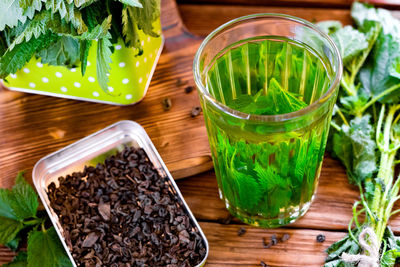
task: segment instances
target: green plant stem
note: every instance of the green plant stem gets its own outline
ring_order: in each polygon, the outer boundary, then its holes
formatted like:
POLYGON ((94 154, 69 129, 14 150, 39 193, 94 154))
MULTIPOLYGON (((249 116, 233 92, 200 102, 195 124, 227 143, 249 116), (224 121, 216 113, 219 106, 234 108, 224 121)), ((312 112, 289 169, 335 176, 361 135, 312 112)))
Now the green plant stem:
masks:
POLYGON ((353 84, 350 85, 346 83, 345 79, 343 77, 341 81, 342 88, 346 90, 347 95, 352 96, 356 95, 357 93, 355 89, 353 84))
MULTIPOLYGON (((375 221, 373 225, 379 243, 381 243, 383 237, 393 204, 391 201, 396 199, 398 192, 399 183, 397 182, 393 186, 394 165, 394 161, 397 150, 390 149, 391 133, 395 113, 397 112, 400 107, 400 105, 391 106, 385 120, 382 143, 379 147, 381 152, 380 168, 376 178, 381 181, 385 188, 382 187, 381 183, 377 182, 375 184, 375 190, 371 209, 374 215, 381 220, 375 221)), ((380 127, 381 123, 378 123, 377 134, 381 131, 380 127)), ((384 105, 382 109, 384 112, 384 105)))
POLYGON ((23 221, 23 224, 29 226, 36 225, 42 223, 43 219, 44 218, 36 218, 31 220, 25 221, 23 221))
POLYGON ((359 115, 359 114, 362 115, 362 113, 366 111, 369 107, 381 98, 391 93, 400 88, 400 83, 398 84, 397 84, 384 91, 371 99, 372 100, 368 101, 366 105, 358 111, 356 115, 360 116, 359 115))
POLYGON ((331 121, 331 126, 334 127, 337 131, 341 131, 341 130, 340 126, 335 123, 336 122, 331 121))
POLYGON ((337 111, 337 113, 340 117, 345 125, 349 126, 349 124, 344 115, 341 111, 340 108, 337 108, 336 113, 337 111))

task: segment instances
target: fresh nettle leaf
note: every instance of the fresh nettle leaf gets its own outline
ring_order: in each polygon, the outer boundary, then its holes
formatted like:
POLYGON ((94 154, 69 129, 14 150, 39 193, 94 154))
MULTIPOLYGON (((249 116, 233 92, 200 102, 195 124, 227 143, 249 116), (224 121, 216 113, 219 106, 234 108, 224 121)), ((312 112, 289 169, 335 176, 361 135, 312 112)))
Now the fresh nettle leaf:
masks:
POLYGON ((48 29, 48 24, 51 19, 52 19, 52 15, 51 13, 47 11, 43 11, 37 15, 31 20, 27 20, 27 21, 24 26, 23 24, 22 26, 24 30, 20 33, 18 35, 9 46, 9 50, 12 50, 15 46, 15 45, 19 44, 23 42, 28 42, 33 37, 37 39, 42 35, 46 33, 48 29))
MULTIPOLYGON (((98 1, 99 0, 73 0, 74 3, 77 8, 83 8, 89 6, 94 3, 98 1)), ((72 0, 71 1, 72 3, 72 0)))
POLYGON ((112 45, 110 41, 112 35, 108 33, 106 36, 98 40, 97 55, 97 78, 102 89, 106 92, 108 92, 108 88, 107 86, 109 79, 107 75, 110 71, 111 55, 112 54, 111 47, 112 45))
POLYGON ((18 174, 16 179, 16 183, 12 190, 0 189, 0 217, 2 217, 16 221, 18 221, 33 217, 35 217, 37 208, 39 204, 37 198, 37 196, 33 189, 23 178, 23 172, 18 174))
POLYGON ((81 70, 82 76, 86 75, 85 74, 88 60, 89 51, 92 45, 92 41, 85 40, 81 40, 80 43, 80 52, 81 70))
POLYGON ((377 22, 382 26, 383 30, 383 34, 387 35, 388 34, 395 36, 400 37, 400 25, 398 20, 393 17, 391 13, 387 10, 378 8, 378 10, 372 6, 358 2, 354 2, 351 11, 351 15, 354 20, 358 26, 362 29, 367 21, 373 21, 377 22))
POLYGON ((132 18, 130 19, 134 19, 137 23, 139 29, 142 30, 146 34, 154 37, 158 37, 160 35, 152 30, 154 29, 153 25, 153 22, 158 18, 160 14, 159 3, 160 0, 139 0, 140 2, 143 6, 143 8, 132 7, 128 7, 128 9, 131 9, 131 14, 133 14, 132 18))
POLYGON ((9 190, 0 188, 0 217, 4 217, 9 219, 18 220, 18 218, 14 211, 12 207, 12 203, 14 200, 14 199, 10 191, 9 190))
POLYGON ((341 54, 344 65, 345 66, 355 57, 357 57, 363 51, 368 48, 368 43, 366 38, 364 34, 355 29, 351 26, 346 26, 334 32, 331 36, 334 41, 338 47, 341 54))
POLYGON ((58 66, 65 66, 72 67, 76 65, 80 57, 80 47, 79 42, 75 39, 67 36, 63 36, 50 46, 36 54, 41 58, 41 63, 58 66))
POLYGON ((339 21, 331 20, 327 20, 329 21, 324 21, 317 23, 317 26, 324 32, 329 35, 333 34, 334 33, 343 27, 342 23, 339 21))
MULTIPOLYGON (((325 266, 351 266, 355 264, 344 262, 341 256, 344 252, 355 255, 361 253, 362 257, 366 256, 365 249, 358 246, 361 231, 367 228, 375 233, 379 248, 380 255, 375 260, 380 262, 380 266, 394 266, 396 259, 400 258, 400 245, 399 238, 394 236, 387 224, 392 215, 399 212, 399 210, 392 211, 394 203, 399 199, 400 182, 394 178, 395 159, 400 147, 399 105, 400 99, 400 21, 394 19, 388 11, 356 2, 352 6, 352 16, 356 23, 358 32, 364 34, 368 47, 354 43, 355 48, 364 48, 350 60, 344 62, 344 72, 341 84, 344 91, 340 94, 332 125, 335 131, 330 141, 333 152, 345 165, 349 181, 359 186, 361 198, 353 205, 353 217, 348 229, 353 228, 344 239, 332 245, 327 251, 328 255, 325 266), (364 220, 360 221, 362 213, 364 220)), ((350 53, 355 50, 353 46, 345 49, 350 53)), ((368 238, 372 238, 370 233, 368 238)))
POLYGON ((28 42, 26 42, 16 45, 12 51, 7 51, 0 60, 0 78, 5 79, 9 73, 14 73, 23 67, 25 63, 29 61, 35 53, 37 51, 39 51, 46 47, 47 43, 59 38, 50 33, 40 36, 38 39, 32 39, 28 42))
POLYGON ((65 251, 60 242, 54 227, 52 227, 45 231, 36 231, 34 230, 29 233, 27 250, 28 252, 28 258, 27 258, 29 267, 51 267, 55 266, 64 267, 68 267, 72 266, 71 262, 65 252, 65 251))
POLYGON ((110 37, 106 36, 109 34, 109 30, 111 26, 112 17, 111 15, 104 19, 100 26, 99 25, 95 26, 91 31, 88 31, 81 35, 77 36, 72 36, 75 38, 81 40, 95 40, 100 39, 105 37, 110 38, 110 37))
POLYGON ((4 79, 10 74, 19 70, 34 56, 41 57, 42 63, 47 63, 51 65, 71 67, 81 65, 81 71, 84 76, 87 65, 87 58, 93 41, 99 41, 97 54, 103 56, 98 60, 98 80, 102 88, 107 88, 108 78, 104 76, 109 73, 109 65, 111 61, 110 57, 114 51, 111 46, 123 39, 126 45, 138 49, 138 56, 144 52, 139 37, 139 29, 146 34, 155 37, 160 35, 154 31, 153 23, 160 17, 160 0, 109 0, 105 1, 91 0, 5 0, 0 2, 0 79, 4 79), (106 71, 105 73, 100 75, 100 71, 106 71))
POLYGON ((28 18, 32 18, 36 10, 36 8, 40 9, 42 3, 39 1, 33 1, 37 5, 32 6, 25 10, 20 7, 19 1, 13 0, 2 0, 0 3, 0 31, 3 31, 7 26, 11 28, 17 26, 19 22, 25 23, 28 18), (40 7, 38 5, 39 3, 40 7))
POLYGON ((20 172, 16 179, 16 183, 12 189, 11 193, 12 193, 14 200, 12 204, 13 209, 18 218, 23 219, 32 218, 30 217, 35 217, 39 204, 37 195, 32 187, 27 183, 23 177, 23 172, 20 172))
POLYGON ((61 266, 70 267, 72 265, 53 227, 46 229, 45 226, 50 222, 45 212, 38 212, 38 197, 33 188, 27 183, 23 177, 23 171, 17 175, 15 184, 11 190, 4 189, 0 189, 0 244, 5 245, 14 250, 18 248, 20 241, 26 242, 24 235, 28 234, 28 252, 19 252, 13 261, 3 266, 8 267, 18 267, 35 266, 46 267, 61 266))
POLYGON ((359 184, 367 178, 372 176, 377 169, 376 164, 377 161, 376 156, 376 145, 373 134, 373 128, 370 122, 370 115, 366 115, 361 118, 357 117, 350 122, 350 126, 342 125, 340 132, 334 133, 332 143, 333 141, 333 151, 346 167, 346 169, 350 182, 354 184, 359 184))
POLYGON ((20 230, 22 230, 24 226, 22 222, 11 219, 4 217, 0 217, 0 245, 4 245, 10 242, 15 239, 20 230))
POLYGON ((134 7, 143 8, 143 6, 140 2, 139 0, 117 0, 120 2, 128 6, 134 7))
POLYGON ((398 68, 398 63, 400 59, 400 40, 395 38, 391 35, 380 33, 377 39, 369 62, 361 69, 360 78, 362 85, 362 89, 366 94, 370 94, 372 97, 383 96, 378 100, 383 103, 397 101, 400 93, 399 86, 400 82, 398 68))
POLYGON ((141 47, 138 32, 138 28, 135 20, 132 19, 133 15, 132 13, 132 9, 128 8, 124 8, 122 11, 122 20, 123 26, 122 30, 126 46, 138 48, 140 52, 141 47))

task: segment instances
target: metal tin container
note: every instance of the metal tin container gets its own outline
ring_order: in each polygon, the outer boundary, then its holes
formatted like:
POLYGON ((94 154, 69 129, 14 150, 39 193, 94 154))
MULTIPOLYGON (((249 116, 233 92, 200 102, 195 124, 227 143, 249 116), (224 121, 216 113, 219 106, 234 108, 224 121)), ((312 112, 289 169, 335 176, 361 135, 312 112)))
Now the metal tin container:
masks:
POLYGON ((209 246, 206 238, 197 221, 190 210, 182 195, 160 156, 144 129, 138 124, 132 121, 120 121, 104 129, 78 141, 39 160, 34 167, 32 176, 35 187, 48 214, 73 265, 77 266, 65 241, 63 229, 55 212, 51 207, 47 194, 47 186, 53 182, 58 186, 58 177, 65 176, 74 172, 83 170, 85 165, 89 165, 94 166, 98 163, 103 163, 108 156, 114 155, 117 151, 121 151, 126 146, 132 146, 138 148, 142 148, 161 176, 167 177, 174 192, 181 200, 188 215, 202 237, 206 250, 204 258, 197 267, 204 266, 209 252, 209 246))

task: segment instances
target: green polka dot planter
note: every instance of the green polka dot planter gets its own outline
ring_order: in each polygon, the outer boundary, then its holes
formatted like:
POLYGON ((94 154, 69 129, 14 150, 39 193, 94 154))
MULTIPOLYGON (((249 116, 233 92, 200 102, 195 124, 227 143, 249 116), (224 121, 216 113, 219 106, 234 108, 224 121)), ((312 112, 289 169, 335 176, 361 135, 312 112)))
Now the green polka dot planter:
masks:
MULTIPOLYGON (((40 59, 33 58, 23 69, 14 74, 9 75, 4 84, 12 90, 46 95, 88 101, 119 105, 129 105, 137 103, 145 96, 163 46, 164 40, 162 36, 157 38, 148 36, 139 30, 140 41, 141 40, 144 53, 140 56, 136 56, 137 52, 133 49, 124 47, 123 43, 121 42, 114 46, 115 51, 112 56, 112 60, 111 69, 109 77, 108 92, 103 91, 97 82, 96 73, 96 59, 97 43, 94 42, 89 52, 87 69, 84 77, 82 77, 79 65, 77 68, 69 69, 65 67, 44 65, 40 63, 40 59)), ((156 31, 161 32, 160 21, 156 21, 154 26, 156 31)))

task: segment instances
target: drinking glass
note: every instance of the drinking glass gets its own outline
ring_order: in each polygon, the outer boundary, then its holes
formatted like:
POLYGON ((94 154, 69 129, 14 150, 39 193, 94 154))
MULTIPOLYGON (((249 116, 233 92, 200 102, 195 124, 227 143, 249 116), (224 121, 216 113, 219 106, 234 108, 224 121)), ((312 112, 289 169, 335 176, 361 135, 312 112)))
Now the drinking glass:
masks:
MULTIPOLYGON (((333 108, 336 101, 342 70, 342 62, 337 48, 331 39, 313 24, 299 18, 281 14, 256 14, 235 19, 214 30, 201 44, 194 59, 194 76, 203 110, 220 195, 230 213, 246 223, 263 227, 277 227, 293 222, 304 214, 309 208, 315 194, 321 169, 333 108), (232 105, 236 100, 246 94, 253 100, 259 94, 267 94, 273 86, 282 88, 308 105, 296 111, 272 115, 261 115, 236 109, 232 105)), ((259 108, 278 108, 273 106, 267 105, 259 108)))

